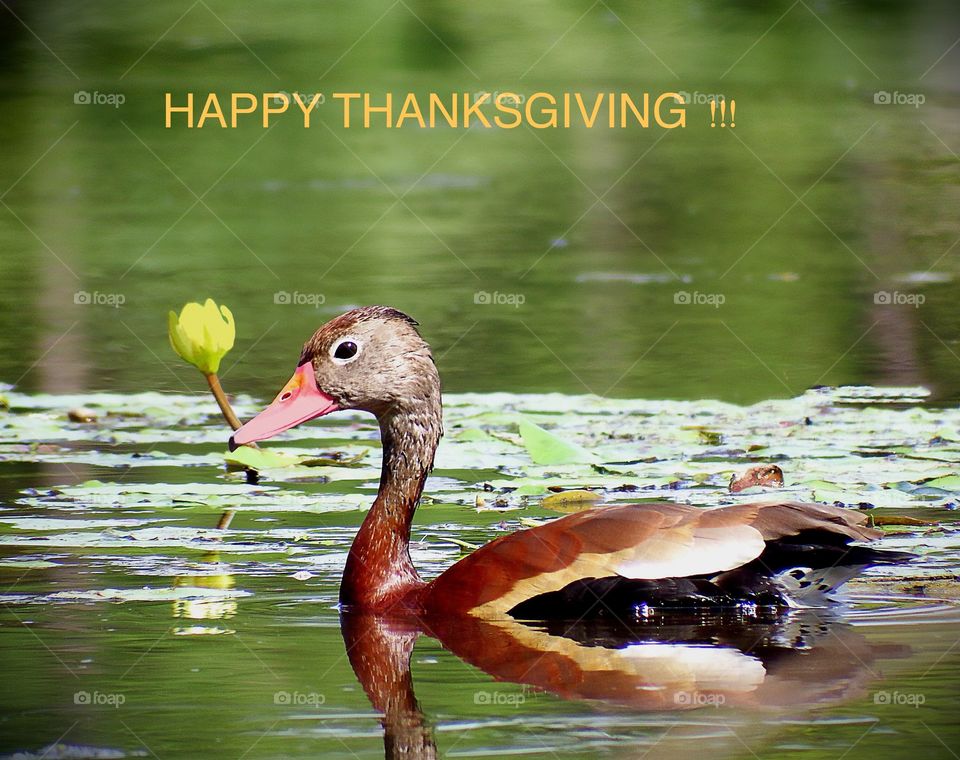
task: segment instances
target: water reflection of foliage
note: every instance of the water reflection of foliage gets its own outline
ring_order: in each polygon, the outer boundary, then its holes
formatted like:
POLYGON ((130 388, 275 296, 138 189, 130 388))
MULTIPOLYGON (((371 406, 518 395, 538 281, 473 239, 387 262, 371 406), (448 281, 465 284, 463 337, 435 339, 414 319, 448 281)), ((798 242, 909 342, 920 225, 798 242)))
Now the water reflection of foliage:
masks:
MULTIPOLYGON (((191 599, 177 599, 173 603, 173 617, 197 620, 215 620, 229 618, 237 614, 238 606, 236 599, 201 598, 191 599)), ((174 586, 178 588, 193 588, 209 590, 228 590, 234 587, 234 576, 226 571, 210 573, 183 575, 175 577, 174 586)), ((212 552, 204 555, 204 562, 210 563, 212 569, 219 570, 223 568, 219 561, 219 553, 212 552)))

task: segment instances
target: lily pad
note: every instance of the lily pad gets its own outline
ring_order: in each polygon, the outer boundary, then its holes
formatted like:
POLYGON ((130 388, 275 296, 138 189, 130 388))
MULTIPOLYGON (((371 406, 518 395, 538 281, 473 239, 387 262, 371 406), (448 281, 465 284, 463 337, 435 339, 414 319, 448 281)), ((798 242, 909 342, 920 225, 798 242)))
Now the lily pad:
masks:
POLYGON ((590 463, 598 461, 595 455, 578 445, 563 439, 526 419, 521 419, 518 424, 523 443, 532 460, 537 464, 546 465, 581 463, 590 463))
POLYGON ((593 491, 581 490, 570 490, 552 494, 545 497, 541 502, 542 507, 562 512, 572 512, 592 508, 603 496, 593 491))
POLYGON ((951 474, 923 482, 923 486, 927 488, 935 488, 947 491, 951 491, 960 492, 960 475, 951 474))
POLYGON ((250 446, 240 446, 235 450, 224 455, 225 461, 229 464, 242 466, 257 470, 262 470, 294 466, 300 463, 297 458, 288 456, 269 449, 261 448, 254 448, 250 446))

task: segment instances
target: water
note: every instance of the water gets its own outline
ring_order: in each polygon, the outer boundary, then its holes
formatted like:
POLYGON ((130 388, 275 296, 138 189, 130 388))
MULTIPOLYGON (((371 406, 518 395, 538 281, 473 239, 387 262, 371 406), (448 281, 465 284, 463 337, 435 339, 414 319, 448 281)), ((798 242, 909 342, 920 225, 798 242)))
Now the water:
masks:
MULTIPOLYGON (((760 461, 777 461, 785 473, 784 498, 873 505, 875 519, 906 515, 929 521, 929 526, 889 526, 885 546, 919 554, 908 567, 878 568, 853 584, 838 608, 796 614, 777 622, 745 615, 735 619, 640 620, 626 629, 583 625, 542 630, 511 622, 428 621, 425 628, 379 627, 363 619, 341 622, 335 605, 345 554, 377 484, 377 428, 363 415, 336 415, 289 432, 269 447, 295 457, 337 453, 350 465, 267 469, 257 485, 223 466, 225 429, 212 401, 188 395, 157 394, 7 395, 12 408, 0 421, 0 469, 4 508, 0 513, 1 642, 5 665, 0 747, 39 753, 50 743, 170 758, 211 751, 227 757, 376 756, 401 746, 420 757, 522 753, 546 757, 618 756, 624 753, 694 751, 706 742, 735 757, 793 752, 809 757, 897 755, 921 745, 933 756, 956 742, 953 713, 958 615, 955 570, 960 547, 955 515, 960 444, 930 432, 956 430, 960 411, 923 408, 921 390, 860 389, 814 391, 796 399, 740 407, 718 402, 621 401, 557 395, 471 394, 445 397, 446 435, 413 528, 413 559, 425 577, 434 577, 466 550, 536 520, 557 516, 542 501, 550 488, 593 487, 605 503, 674 500, 708 506, 760 498, 770 492, 727 493, 730 475, 760 461), (518 414, 595 453, 604 464, 534 465, 517 432, 518 414), (81 397, 98 418, 96 424, 68 422, 66 413, 81 397), (16 442, 26 429, 47 443, 30 447, 16 442), (234 513, 227 529, 216 529, 225 509, 234 513)), ((247 418, 260 402, 238 398, 238 414, 247 418)))
MULTIPOLYGON (((8 748, 28 733, 41 741, 59 738, 70 744, 154 752, 161 757, 191 757, 200 752, 228 757, 331 756, 379 757, 385 753, 378 720, 347 661, 336 614, 325 607, 330 593, 283 593, 275 582, 263 584, 270 601, 242 600, 226 618, 191 620, 177 616, 172 604, 110 605, 16 609, 21 619, 33 621, 14 635, 20 652, 37 649, 31 630, 65 662, 48 652, 7 665, 9 690, 15 683, 20 711, 5 720, 4 743, 8 748), (234 629, 233 635, 182 635, 191 625, 234 629), (97 701, 123 696, 123 704, 74 704, 78 693, 97 701)), ((867 620, 827 641, 827 652, 799 654, 800 664, 780 663, 788 674, 759 701, 746 694, 739 705, 714 703, 707 691, 668 692, 663 710, 650 710, 593 700, 568 699, 501 681, 468 666, 427 637, 418 641, 412 655, 413 690, 441 756, 482 756, 489 753, 573 757, 633 755, 653 748, 654 753, 693 752, 704 746, 737 757, 779 755, 789 748, 803 758, 833 757, 852 747, 849 757, 896 757, 914 749, 934 757, 949 756, 934 735, 955 747, 951 710, 956 684, 946 670, 957 662, 949 647, 955 643, 956 617, 904 615, 895 627, 867 620), (681 709, 685 694, 704 705, 694 710, 681 709), (868 646, 884 653, 873 659, 864 654, 868 646)))
MULTIPOLYGON (((12 413, 0 415, 0 660, 0 754, 98 751, 160 757, 382 756, 384 727, 347 657, 335 603, 343 558, 376 484, 377 431, 362 418, 330 420, 271 445, 297 453, 338 451, 361 456, 355 469, 269 473, 259 491, 223 469, 223 428, 196 372, 175 359, 167 343, 165 312, 208 295, 232 306, 240 332, 220 374, 246 417, 290 375, 302 341, 324 320, 354 304, 384 302, 416 315, 433 347, 447 392, 485 394, 448 398, 448 434, 415 527, 415 561, 433 576, 472 545, 554 514, 540 506, 544 485, 596 486, 608 501, 662 498, 722 504, 731 472, 771 459, 783 465, 790 497, 875 505, 877 514, 912 514, 947 527, 904 527, 886 542, 923 555, 906 576, 869 575, 821 634, 826 664, 807 665, 757 704, 732 698, 680 711, 676 689, 669 710, 496 677, 498 670, 421 635, 414 647, 402 723, 443 755, 627 756, 709 752, 733 757, 890 758, 910 753, 954 757, 957 649, 955 485, 947 480, 960 462, 953 405, 960 397, 957 248, 957 12, 951 3, 648 3, 636 6, 463 8, 455 4, 351 4, 351 10, 266 1, 252 14, 225 0, 187 7, 10 3, 0 60, 0 381, 16 385, 12 413), (738 102, 736 130, 710 128, 708 108, 690 109, 685 130, 343 130, 328 100, 310 131, 284 120, 268 132, 252 125, 224 131, 163 128, 163 94, 279 90, 308 92, 601 91, 720 93, 738 102), (531 413, 538 422, 606 455, 607 471, 532 467, 504 410, 531 413), (796 398, 813 385, 927 386, 933 394, 900 391, 865 408, 833 395, 796 398), (77 91, 124 94, 121 107, 75 104, 77 91), (83 403, 99 411, 97 425, 68 424, 65 411, 83 403), (880 91, 924 95, 921 107, 875 103, 880 91), (520 305, 478 303, 478 293, 502 294, 520 305), (213 528, 227 508, 237 509, 228 532, 213 528), (470 428, 497 434, 493 440, 456 437, 470 428), (582 393, 650 402, 584 401, 582 393), (685 305, 683 292, 713 300, 685 305), (645 490, 616 492, 624 481, 645 490)), ((566 639, 568 652, 597 650, 566 639)))

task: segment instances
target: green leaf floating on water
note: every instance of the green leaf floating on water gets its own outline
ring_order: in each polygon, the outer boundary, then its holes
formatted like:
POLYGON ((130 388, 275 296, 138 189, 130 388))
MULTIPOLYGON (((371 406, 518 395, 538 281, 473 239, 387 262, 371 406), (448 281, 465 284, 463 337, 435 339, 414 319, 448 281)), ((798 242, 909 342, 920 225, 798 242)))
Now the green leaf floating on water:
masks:
POLYGON ((324 467, 362 467, 362 461, 368 453, 364 450, 352 456, 339 458, 320 456, 296 456, 279 452, 274 450, 254 448, 249 446, 241 446, 234 451, 225 453, 224 458, 228 464, 237 465, 257 470, 297 467, 317 468, 324 467))
POLYGON ((547 465, 582 463, 592 463, 598 461, 595 455, 580 446, 564 440, 524 418, 520 418, 518 422, 519 430, 524 446, 531 458, 536 464, 547 465))
POLYGON ((549 494, 541 502, 542 507, 561 512, 573 512, 585 510, 593 507, 603 496, 595 492, 578 489, 549 494))
POLYGON ((521 496, 542 495, 551 493, 546 485, 535 483, 529 483, 517 487, 512 493, 515 495, 521 496))
POLYGON ((938 488, 947 491, 960 491, 960 475, 955 475, 951 474, 923 482, 921 485, 927 488, 938 488))
POLYGON ((327 456, 320 456, 301 458, 298 463, 307 467, 363 467, 363 461, 367 455, 367 450, 365 449, 352 456, 344 456, 339 453, 335 453, 327 456))
POLYGON ((27 560, 9 559, 7 560, 0 560, 0 567, 13 568, 18 570, 39 569, 46 569, 60 566, 56 563, 44 560, 27 560))
POLYGON ((248 446, 240 446, 235 451, 225 453, 224 457, 227 463, 259 470, 294 466, 300 464, 300 459, 266 449, 261 449, 248 446))
POLYGON ((454 433, 451 437, 455 440, 462 442, 493 441, 498 440, 480 428, 473 427, 469 427, 454 433))

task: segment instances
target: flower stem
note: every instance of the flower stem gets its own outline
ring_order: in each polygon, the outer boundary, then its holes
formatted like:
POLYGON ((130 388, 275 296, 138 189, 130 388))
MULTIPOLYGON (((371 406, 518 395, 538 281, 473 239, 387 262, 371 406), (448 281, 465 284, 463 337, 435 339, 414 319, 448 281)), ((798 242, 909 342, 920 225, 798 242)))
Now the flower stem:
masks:
MULTIPOLYGON (((210 389, 214 396, 224 418, 233 430, 239 429, 242 425, 232 408, 223 390, 218 377, 216 373, 204 373, 210 389)), ((226 510, 222 514, 216 527, 221 530, 227 530, 235 514, 235 510, 226 510)), ((249 443, 250 447, 257 448, 256 443, 249 443)), ((247 475, 250 476, 251 470, 247 469, 247 475)))
POLYGON ((215 398, 223 416, 233 430, 239 429, 242 425, 233 410, 223 390, 218 377, 216 373, 205 374, 206 380, 215 398))

